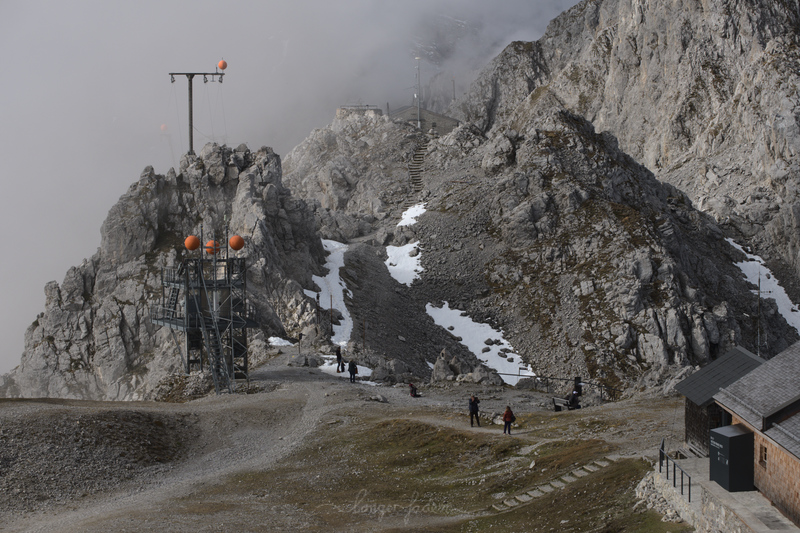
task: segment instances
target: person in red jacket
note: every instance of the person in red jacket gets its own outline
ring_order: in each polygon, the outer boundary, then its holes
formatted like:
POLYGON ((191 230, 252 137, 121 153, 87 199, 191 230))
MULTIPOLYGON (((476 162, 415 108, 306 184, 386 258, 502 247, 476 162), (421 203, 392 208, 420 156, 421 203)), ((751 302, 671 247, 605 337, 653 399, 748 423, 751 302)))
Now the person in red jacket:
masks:
POLYGON ((516 418, 510 408, 510 406, 507 406, 503 415, 504 427, 504 434, 511 434, 511 425, 516 419, 516 418))

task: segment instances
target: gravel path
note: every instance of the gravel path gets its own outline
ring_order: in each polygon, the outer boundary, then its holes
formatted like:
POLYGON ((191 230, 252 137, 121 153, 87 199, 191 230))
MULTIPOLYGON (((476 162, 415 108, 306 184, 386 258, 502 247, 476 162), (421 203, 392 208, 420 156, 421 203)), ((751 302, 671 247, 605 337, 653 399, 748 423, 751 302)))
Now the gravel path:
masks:
MULTIPOLYGON (((328 423, 347 423, 347 416, 339 416, 355 407, 369 416, 410 417, 435 425, 468 429, 465 402, 470 393, 479 393, 485 413, 501 411, 505 404, 513 405, 517 414, 542 410, 547 398, 535 393, 497 387, 489 389, 478 386, 422 389, 422 398, 410 398, 406 387, 375 387, 364 384, 353 384, 315 369, 286 367, 286 356, 279 356, 255 371, 251 377, 263 393, 211 396, 184 404, 14 400, 0 401, 0 486, 5 496, 0 504, 0 531, 51 532, 77 532, 108 531, 111 522, 117 531, 139 531, 148 520, 141 515, 171 499, 185 498, 219 483, 222 478, 238 473, 269 470, 304 444, 314 431, 328 423)), ((653 443, 665 431, 682 430, 682 408, 679 423, 669 420, 678 416, 673 405, 653 416, 649 402, 643 401, 594 407, 598 414, 616 413, 621 425, 586 435, 620 442, 622 454, 652 454, 653 443), (635 421, 638 412, 664 420, 656 437, 652 432, 656 427, 638 427, 635 421)), ((187 531, 193 528, 163 522, 150 524, 156 530, 187 531)), ((212 518, 201 530, 224 530, 224 524, 214 525, 212 518)), ((486 424, 476 432, 498 432, 497 427, 486 424)))

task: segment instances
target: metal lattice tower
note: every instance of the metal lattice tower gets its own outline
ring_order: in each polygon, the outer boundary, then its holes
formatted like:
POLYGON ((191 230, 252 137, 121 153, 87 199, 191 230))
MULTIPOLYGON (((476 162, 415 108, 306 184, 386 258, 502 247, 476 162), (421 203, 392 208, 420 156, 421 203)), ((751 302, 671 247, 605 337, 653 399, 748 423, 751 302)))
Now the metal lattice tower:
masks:
MULTIPOLYGON (((162 269, 162 289, 161 302, 151 308, 151 323, 184 332, 184 344, 182 354, 185 372, 200 371, 207 367, 211 370, 216 392, 235 392, 235 379, 248 379, 248 350, 247 329, 257 327, 252 308, 247 304, 246 277, 246 258, 229 256, 228 246, 221 250, 215 238, 201 248, 197 237, 189 237, 186 241, 188 250, 197 250, 196 255, 185 257, 178 268, 162 269)), ((230 239, 231 247, 238 250, 243 243, 240 237, 235 236, 230 239)))

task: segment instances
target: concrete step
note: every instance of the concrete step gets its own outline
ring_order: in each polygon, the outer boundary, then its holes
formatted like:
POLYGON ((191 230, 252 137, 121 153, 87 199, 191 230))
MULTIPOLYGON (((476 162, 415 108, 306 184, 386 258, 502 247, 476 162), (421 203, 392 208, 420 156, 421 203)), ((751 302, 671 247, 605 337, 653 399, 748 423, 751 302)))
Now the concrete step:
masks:
POLYGON ((591 464, 581 467, 584 469, 588 471, 589 472, 595 472, 599 470, 599 467, 591 464))
POLYGON ((501 503, 497 503, 499 504, 493 504, 492 507, 493 508, 497 511, 504 511, 508 509, 508 507, 501 503))
POLYGON ((534 498, 544 495, 542 494, 544 493, 537 489, 532 489, 527 492, 527 494, 533 498, 534 498))
POLYGON ((610 464, 610 462, 603 460, 597 460, 593 463, 599 466, 604 468, 610 464))
POLYGON ((566 484, 563 482, 559 480, 552 480, 550 483, 550 485, 557 489, 563 488, 566 484))
POLYGON ((588 472, 582 469, 578 469, 574 471, 571 474, 577 477, 582 477, 588 475, 588 472))
POLYGON ((521 503, 526 503, 534 499, 530 496, 526 494, 521 494, 514 497, 521 503))
POLYGON ((536 491, 537 490, 543 493, 548 493, 553 492, 554 488, 550 485, 544 485, 536 487, 536 491))
POLYGON ((509 500, 504 500, 503 503, 510 508, 510 507, 514 507, 520 504, 519 503, 516 499, 507 499, 509 500))
POLYGON ((570 483, 574 481, 576 481, 577 478, 570 475, 571 474, 565 474, 567 475, 563 475, 560 479, 566 483, 570 483))

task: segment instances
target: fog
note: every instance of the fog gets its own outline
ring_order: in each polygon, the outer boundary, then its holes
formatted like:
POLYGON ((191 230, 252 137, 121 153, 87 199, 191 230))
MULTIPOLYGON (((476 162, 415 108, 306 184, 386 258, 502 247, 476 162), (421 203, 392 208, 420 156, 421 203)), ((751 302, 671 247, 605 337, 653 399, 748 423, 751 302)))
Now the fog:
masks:
POLYGON ((313 129, 329 125, 339 104, 367 104, 397 107, 412 103, 416 74, 414 42, 428 34, 435 15, 469 23, 470 32, 452 48, 447 64, 438 64, 429 57, 419 63, 423 83, 444 69, 462 93, 476 71, 513 40, 536 40, 550 20, 577 0, 506 0, 490 3, 480 0, 342 0, 297 0, 286 2, 139 1, 135 2, 4 0, 0 4, 0 47, 5 61, 0 89, 0 176, 3 188, 1 209, 4 247, 2 266, 2 304, 0 374, 20 364, 25 330, 44 309, 44 285, 52 279, 61 283, 68 268, 94 255, 100 243, 100 227, 109 209, 149 164, 161 175, 179 164, 180 156, 188 150, 187 77, 179 76, 171 84, 169 72, 213 72, 220 58, 228 62, 223 83, 194 80, 194 151, 210 141, 236 146, 244 142, 252 149, 270 145, 283 157, 313 129))

